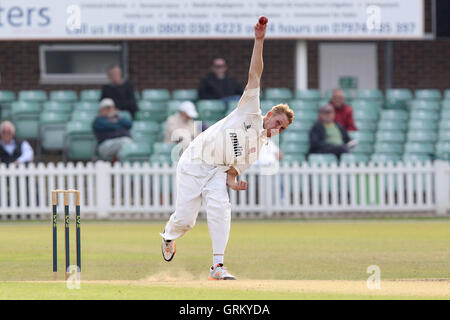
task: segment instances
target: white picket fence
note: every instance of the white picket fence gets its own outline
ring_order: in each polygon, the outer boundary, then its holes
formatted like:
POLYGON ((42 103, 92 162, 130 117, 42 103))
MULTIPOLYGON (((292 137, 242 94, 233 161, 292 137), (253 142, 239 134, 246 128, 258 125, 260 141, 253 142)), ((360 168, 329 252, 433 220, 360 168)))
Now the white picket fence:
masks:
MULTIPOLYGON (((423 164, 388 164, 384 165, 368 164, 334 165, 283 164, 276 175, 260 175, 257 169, 250 170, 241 178, 248 180, 248 190, 238 192, 230 190, 230 197, 233 215, 241 217, 265 217, 287 213, 311 214, 318 213, 353 213, 376 212, 395 213, 426 212, 438 215, 446 215, 450 208, 450 166, 448 162, 436 161, 423 164)), ((166 218, 174 211, 176 198, 175 167, 133 163, 113 164, 100 161, 85 163, 33 164, 7 167, 3 164, 0 165, 0 219, 22 219, 47 218, 51 212, 51 191, 55 189, 78 189, 81 193, 81 204, 82 216, 102 219, 109 218, 166 218)))

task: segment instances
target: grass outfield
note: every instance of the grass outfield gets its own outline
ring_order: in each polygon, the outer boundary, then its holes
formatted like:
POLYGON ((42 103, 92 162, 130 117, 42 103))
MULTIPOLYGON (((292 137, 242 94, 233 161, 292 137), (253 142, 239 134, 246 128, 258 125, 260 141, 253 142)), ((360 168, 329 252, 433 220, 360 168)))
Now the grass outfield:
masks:
MULTIPOLYGON (((206 281, 211 260, 211 245, 206 223, 202 221, 184 237, 177 241, 177 256, 168 264, 161 259, 159 234, 165 222, 87 222, 82 225, 82 282, 80 290, 68 290, 63 281, 64 252, 63 225, 58 225, 59 281, 52 281, 51 262, 51 222, 0 222, 0 299, 367 299, 450 299, 450 220, 439 220, 365 220, 321 221, 233 221, 225 262, 230 271, 238 277, 238 281, 216 282, 206 281), (372 264, 381 268, 381 290, 370 290, 366 288, 367 268, 372 264)), ((75 233, 72 225, 71 234, 71 261, 75 262, 75 233)))

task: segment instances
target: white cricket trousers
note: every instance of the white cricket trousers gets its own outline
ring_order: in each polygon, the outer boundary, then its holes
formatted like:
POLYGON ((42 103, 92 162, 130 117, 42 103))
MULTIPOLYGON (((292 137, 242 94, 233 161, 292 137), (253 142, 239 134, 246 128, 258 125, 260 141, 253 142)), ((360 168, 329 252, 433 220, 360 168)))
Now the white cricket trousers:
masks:
POLYGON ((203 199, 207 212, 207 222, 210 235, 212 240, 213 254, 224 254, 229 237, 231 217, 231 206, 226 185, 226 179, 227 173, 220 167, 203 164, 192 163, 188 158, 182 156, 177 166, 176 177, 177 196, 176 203, 176 210, 171 216, 165 227, 165 231, 162 235, 165 240, 173 240, 181 237, 188 231, 194 227, 202 201, 203 199))

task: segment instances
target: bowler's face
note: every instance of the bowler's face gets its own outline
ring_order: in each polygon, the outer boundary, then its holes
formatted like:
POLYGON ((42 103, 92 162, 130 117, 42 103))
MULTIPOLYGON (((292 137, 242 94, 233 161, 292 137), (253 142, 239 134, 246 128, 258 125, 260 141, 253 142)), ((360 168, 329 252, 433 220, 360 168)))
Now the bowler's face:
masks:
POLYGON ((264 124, 264 128, 267 129, 267 136, 270 137, 275 136, 279 134, 285 130, 289 125, 289 121, 287 115, 284 113, 279 114, 275 114, 271 112, 268 112, 265 118, 264 124))

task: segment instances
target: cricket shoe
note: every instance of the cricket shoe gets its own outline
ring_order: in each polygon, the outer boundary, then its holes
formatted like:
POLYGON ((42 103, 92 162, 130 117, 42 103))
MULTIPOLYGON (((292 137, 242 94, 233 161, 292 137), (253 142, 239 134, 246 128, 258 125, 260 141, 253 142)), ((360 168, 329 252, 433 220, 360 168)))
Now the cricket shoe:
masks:
POLYGON ((161 248, 163 257, 165 261, 170 262, 173 258, 176 252, 176 245, 174 240, 167 240, 167 241, 164 239, 163 238, 161 248))
POLYGON ((236 280, 236 278, 227 271, 226 267, 222 266, 224 265, 220 263, 215 266, 211 266, 210 271, 210 273, 208 277, 208 280, 236 280))

